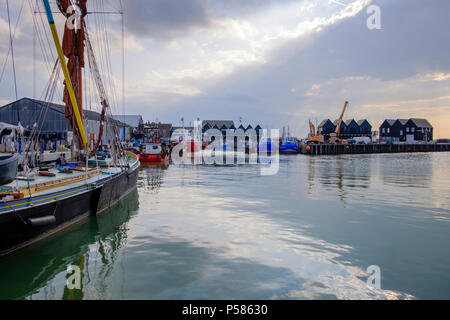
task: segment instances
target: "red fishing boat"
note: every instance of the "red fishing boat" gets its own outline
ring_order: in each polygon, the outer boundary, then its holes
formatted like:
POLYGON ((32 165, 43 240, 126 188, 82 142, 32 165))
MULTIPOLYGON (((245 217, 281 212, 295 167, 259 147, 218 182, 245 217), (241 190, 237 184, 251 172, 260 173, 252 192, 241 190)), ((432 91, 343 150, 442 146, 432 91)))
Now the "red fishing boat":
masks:
POLYGON ((162 145, 160 141, 152 141, 154 142, 145 143, 141 146, 142 150, 140 156, 140 161, 143 162, 167 162, 169 159, 169 153, 165 145, 162 145))

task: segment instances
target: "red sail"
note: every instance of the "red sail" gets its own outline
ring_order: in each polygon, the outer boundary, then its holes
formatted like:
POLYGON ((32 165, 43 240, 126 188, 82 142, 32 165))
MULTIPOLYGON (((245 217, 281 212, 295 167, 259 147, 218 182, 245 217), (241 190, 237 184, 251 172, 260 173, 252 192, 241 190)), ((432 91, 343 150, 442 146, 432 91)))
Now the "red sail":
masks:
MULTIPOLYGON (((64 54, 68 59, 67 65, 72 84, 77 101, 78 106, 81 119, 83 119, 82 88, 82 69, 85 65, 84 57, 85 39, 85 33, 83 24, 83 20, 87 13, 86 4, 87 0, 78 0, 74 1, 66 0, 57 0, 58 8, 67 19, 65 26, 62 44, 62 49, 64 54), (72 6, 72 3, 78 7, 81 12, 81 16, 76 18, 81 20, 76 22, 75 15, 75 10, 72 6)), ((66 106, 65 112, 65 116, 74 130, 80 141, 82 141, 80 135, 76 122, 73 124, 73 108, 66 85, 65 83, 63 100, 66 106)))

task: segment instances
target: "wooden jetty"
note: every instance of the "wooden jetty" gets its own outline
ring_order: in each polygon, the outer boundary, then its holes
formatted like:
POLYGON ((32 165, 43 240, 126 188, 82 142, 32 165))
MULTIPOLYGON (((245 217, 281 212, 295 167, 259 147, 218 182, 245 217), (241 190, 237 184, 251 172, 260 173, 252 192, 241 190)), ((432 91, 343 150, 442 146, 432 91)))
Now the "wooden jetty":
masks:
POLYGON ((403 153, 426 152, 441 152, 450 151, 450 144, 346 144, 313 144, 309 145, 300 145, 300 153, 310 155, 325 155, 348 154, 385 153, 403 153))

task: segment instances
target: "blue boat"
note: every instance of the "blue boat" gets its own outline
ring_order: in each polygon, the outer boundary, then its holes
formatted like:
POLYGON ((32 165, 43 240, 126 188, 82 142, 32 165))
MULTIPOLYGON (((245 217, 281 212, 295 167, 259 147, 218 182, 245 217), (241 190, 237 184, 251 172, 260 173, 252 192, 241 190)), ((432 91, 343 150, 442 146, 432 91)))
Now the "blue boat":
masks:
POLYGON ((297 154, 298 152, 298 143, 293 139, 283 139, 279 150, 281 155, 282 154, 297 154))

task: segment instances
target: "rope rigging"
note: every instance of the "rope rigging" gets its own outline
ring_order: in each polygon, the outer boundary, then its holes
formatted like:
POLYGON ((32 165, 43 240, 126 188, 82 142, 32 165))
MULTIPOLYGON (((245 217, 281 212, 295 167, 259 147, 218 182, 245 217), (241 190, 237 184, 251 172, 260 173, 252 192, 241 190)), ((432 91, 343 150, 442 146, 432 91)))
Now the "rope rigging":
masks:
MULTIPOLYGON (((9 29, 10 45, 12 61, 13 70, 14 82, 15 94, 16 100, 18 100, 17 83, 16 77, 15 62, 14 51, 13 44, 13 40, 11 28, 11 23, 9 5, 9 0, 6 0, 7 10, 8 21, 9 29)), ((20 116, 18 111, 18 116, 19 118, 18 121, 20 125, 20 116)))
MULTIPOLYGON (((94 12, 89 20, 91 25, 95 26, 95 31, 90 30, 85 41, 89 70, 83 71, 84 77, 77 98, 83 96, 90 110, 96 104, 100 109, 100 125, 94 146, 90 149, 89 156, 94 156, 101 144, 103 136, 107 133, 113 157, 117 160, 128 162, 120 140, 117 121, 113 119, 113 114, 120 114, 118 103, 118 93, 115 81, 111 56, 112 52, 108 32, 107 22, 104 14, 94 14, 104 11, 105 5, 105 0, 88 1, 94 12)), ((40 49, 42 68, 37 70, 47 69, 49 75, 48 80, 40 95, 40 100, 44 102, 44 106, 36 115, 36 120, 26 141, 24 150, 26 155, 24 165, 29 159, 29 154, 35 150, 35 145, 43 128, 52 100, 63 100, 61 87, 62 77, 59 66, 59 60, 55 55, 55 51, 50 34, 45 30, 49 27, 45 21, 38 1, 30 0, 23 0, 13 29, 9 13, 9 4, 7 0, 10 37, 10 47, 6 59, 12 54, 16 100, 18 100, 18 92, 16 82, 13 42, 25 2, 27 2, 32 15, 33 34, 40 49)), ((88 19, 81 21, 87 31, 88 19)), ((0 76, 1 82, 5 70, 6 60, 0 76)), ((77 4, 79 1, 67 0, 72 4, 77 4)), ((56 0, 58 7, 63 0, 56 0)), ((123 8, 122 11, 113 14, 121 13, 123 25, 123 8)), ((85 123, 90 126, 87 116, 85 123)), ((122 80, 124 67, 122 64, 122 80)), ((125 101, 122 93, 123 103, 125 101)), ((37 72, 35 67, 33 72, 37 72)), ((119 7, 122 8, 122 2, 119 7)), ((122 47, 124 42, 122 38, 122 47)))

